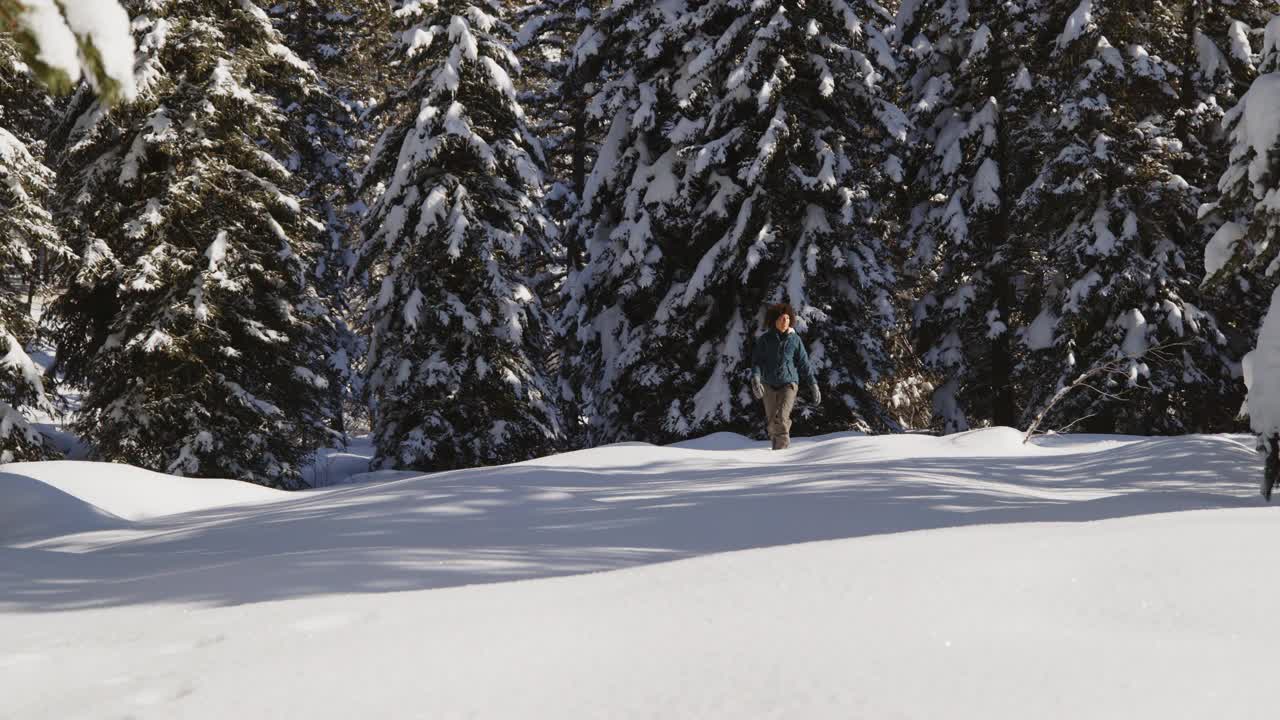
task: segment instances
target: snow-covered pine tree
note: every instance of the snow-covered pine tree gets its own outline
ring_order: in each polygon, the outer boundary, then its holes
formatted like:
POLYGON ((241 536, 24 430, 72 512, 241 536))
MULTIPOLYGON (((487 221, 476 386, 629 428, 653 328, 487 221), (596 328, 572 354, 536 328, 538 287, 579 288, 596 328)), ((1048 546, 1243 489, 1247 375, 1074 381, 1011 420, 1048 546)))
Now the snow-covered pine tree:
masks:
MULTIPOLYGON (((596 40, 592 24, 605 0, 533 0, 521 6, 515 16, 520 27, 513 47, 523 66, 519 90, 521 103, 529 117, 530 130, 540 138, 548 163, 544 184, 544 209, 557 226, 555 241, 535 274, 533 291, 538 294, 549 316, 558 321, 562 317, 563 285, 569 268, 580 269, 586 260, 580 234, 573 229, 586 177, 600 139, 602 121, 586 112, 597 70, 591 44, 596 40), (579 43, 586 43, 587 51, 581 54, 575 51, 579 43)), ((559 401, 564 411, 566 444, 581 447, 586 428, 582 420, 578 387, 568 375, 573 368, 565 359, 576 357, 579 351, 575 336, 565 334, 557 321, 552 323, 552 350, 546 367, 555 379, 559 401)))
MULTIPOLYGON (((1250 88, 1224 118, 1231 142, 1229 165, 1217 184, 1220 196, 1213 211, 1222 216, 1222 226, 1205 251, 1205 268, 1210 283, 1222 282, 1237 274, 1244 274, 1273 287, 1280 264, 1280 112, 1280 15, 1275 15, 1266 26, 1262 49, 1256 64, 1259 73, 1250 88)), ((1273 290, 1255 349, 1244 358, 1244 376, 1248 391, 1247 408, 1253 430, 1270 452, 1267 473, 1274 475, 1278 472, 1276 452, 1280 437, 1280 289, 1273 290)))
POLYGON ((230 476, 286 488, 301 485, 301 465, 327 435, 325 368, 333 327, 309 279, 319 251, 313 240, 322 224, 308 215, 295 193, 302 183, 281 161, 296 153, 281 131, 286 118, 274 98, 306 93, 301 87, 286 92, 278 86, 315 83, 311 69, 286 46, 263 11, 249 0, 148 0, 137 4, 139 99, 110 111, 82 92, 73 103, 59 143, 61 196, 59 215, 68 241, 82 256, 68 292, 54 306, 59 365, 67 382, 85 391, 74 428, 88 440, 96 456, 181 475, 230 476))
POLYGON ((811 432, 894 425, 867 387, 889 371, 884 337, 893 317, 888 288, 894 279, 884 245, 894 226, 885 198, 903 175, 893 146, 906 138, 906 119, 889 98, 896 59, 883 29, 893 21, 875 2, 710 0, 706 2, 617 2, 604 12, 578 51, 598 53, 603 82, 590 108, 609 128, 586 186, 576 227, 589 254, 586 268, 570 275, 566 320, 581 345, 573 375, 582 386, 593 444, 621 439, 664 441, 717 430, 755 431, 761 411, 747 390, 752 344, 768 302, 788 301, 795 307, 827 400, 821 408, 805 408, 811 432))
POLYGON ((291 49, 314 68, 321 82, 280 88, 288 93, 301 88, 303 94, 278 98, 290 119, 283 127, 297 153, 286 160, 286 167, 306 183, 299 193, 300 201, 325 223, 316 240, 325 248, 314 272, 314 284, 331 308, 337 334, 338 350, 330 356, 328 374, 331 396, 331 412, 337 432, 346 433, 348 411, 362 412, 358 402, 360 378, 352 363, 364 354, 364 342, 348 320, 351 315, 348 284, 355 261, 353 247, 363 206, 357 199, 357 174, 365 161, 373 130, 368 118, 371 108, 394 89, 387 84, 391 76, 380 57, 390 15, 383 0, 284 0, 270 5, 269 13, 291 49))
MULTIPOLYGON (((521 7, 517 15, 520 25, 514 47, 523 65, 521 101, 531 120, 531 128, 541 139, 548 162, 547 209, 560 221, 571 221, 584 187, 588 168, 594 157, 600 123, 587 112, 594 55, 575 53, 575 46, 591 25, 604 0, 535 0, 521 7)), ((580 268, 584 258, 576 232, 565 236, 574 244, 566 249, 568 261, 580 268)), ((591 32, 585 35, 590 42, 591 32)))
POLYGON ((1025 299, 1020 280, 1027 270, 1028 252, 1011 221, 1017 199, 1034 177, 1038 116, 1043 106, 1040 85, 1035 81, 1044 17, 1039 1, 1015 4, 982 0, 905 0, 899 9, 895 31, 911 69, 902 103, 912 118, 920 150, 909 164, 913 199, 903 240, 907 243, 909 276, 920 286, 913 319, 915 340, 922 362, 938 376, 932 399, 936 425, 948 433, 986 424, 1014 426, 1018 419, 1018 391, 1014 384, 1017 352, 1013 331, 1021 322, 1025 299))
POLYGON ((1176 172, 1180 165, 1195 167, 1179 134, 1182 71, 1172 59, 1179 55, 1178 5, 1168 2, 1067 0, 1050 17, 1064 17, 1039 80, 1051 88, 1054 109, 1045 119, 1040 145, 1044 160, 1018 204, 1015 224, 1033 250, 1035 272, 1028 276, 1029 296, 1038 300, 1035 318, 1022 333, 1029 355, 1020 375, 1029 397, 1023 420, 1027 423, 1059 389, 1099 365, 1121 365, 1125 376, 1112 372, 1056 403, 1046 423, 1054 428, 1076 423, 1088 431, 1154 434, 1212 431, 1230 425, 1231 411, 1222 412, 1236 385, 1227 341, 1201 292, 1203 235, 1196 221, 1202 191, 1176 172))
POLYGON ((366 385, 372 401, 378 466, 442 469, 522 460, 557 449, 563 434, 557 398, 542 366, 547 350, 546 316, 527 279, 528 269, 547 248, 547 223, 539 211, 544 159, 537 139, 530 133, 511 78, 518 69, 503 6, 495 0, 406 0, 397 6, 399 70, 413 79, 407 90, 388 99, 388 126, 376 146, 363 181, 377 196, 366 219, 358 267, 368 275, 367 321, 371 332, 366 385))
POLYGON ((30 302, 41 260, 66 253, 46 206, 54 175, 41 160, 41 144, 34 137, 51 110, 44 93, 38 90, 33 76, 20 58, 16 47, 5 35, 0 35, 0 396, 0 463, 48 457, 51 453, 41 433, 29 423, 31 411, 46 406, 42 374, 23 348, 33 335, 30 302))
MULTIPOLYGON (((1200 210, 1200 225, 1205 243, 1231 242, 1235 228, 1215 207, 1216 187, 1229 162, 1230 140, 1221 123, 1227 109, 1235 107, 1256 76, 1262 32, 1277 7, 1274 0, 1188 0, 1183 18, 1183 77, 1179 137, 1186 147, 1186 159, 1177 169, 1192 185, 1204 189, 1207 202, 1200 210)), ((1230 311, 1218 313, 1219 325, 1230 344, 1234 356, 1241 357, 1256 345, 1258 330, 1275 282, 1269 278, 1248 273, 1230 272, 1207 284, 1215 307, 1230 311)))
MULTIPOLYGON (((1274 0, 1170 0, 1164 10, 1165 19, 1177 22, 1177 40, 1169 40, 1163 59, 1178 66, 1176 78, 1170 78, 1179 95, 1179 108, 1175 119, 1177 136, 1184 146, 1183 158, 1175 168, 1193 187, 1206 188, 1215 184, 1226 164, 1225 136, 1220 130, 1220 123, 1226 108, 1232 107, 1248 88, 1256 73, 1251 36, 1265 25, 1275 7, 1274 0)), ((1173 28, 1161 27, 1150 30, 1162 37, 1173 28)))

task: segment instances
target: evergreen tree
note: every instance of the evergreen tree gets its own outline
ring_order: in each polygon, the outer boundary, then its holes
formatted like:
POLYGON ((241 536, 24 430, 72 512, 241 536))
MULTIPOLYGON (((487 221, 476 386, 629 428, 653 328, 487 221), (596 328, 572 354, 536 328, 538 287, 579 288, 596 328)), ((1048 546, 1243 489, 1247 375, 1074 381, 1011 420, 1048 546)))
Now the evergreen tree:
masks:
MULTIPOLYGON (((1183 54, 1179 137, 1188 150, 1177 170, 1194 186, 1202 189, 1206 204, 1200 209, 1200 228, 1204 243, 1221 242, 1232 236, 1236 226, 1218 211, 1214 202, 1218 180, 1227 169, 1230 153, 1230 138, 1221 125, 1226 111, 1237 104, 1257 75, 1258 54, 1255 50, 1261 40, 1261 34, 1276 6, 1269 0, 1186 0, 1182 32, 1183 54)), ((1235 357, 1241 357, 1256 344, 1258 329, 1274 283, 1269 278, 1231 272, 1229 280, 1209 283, 1213 307, 1219 308, 1218 321, 1235 357)), ((1235 400, 1233 392, 1222 406, 1235 400)))
POLYGON ((70 256, 46 208, 54 173, 43 163, 43 135, 54 113, 53 102, 37 85, 64 92, 83 77, 109 101, 133 95, 132 45, 127 14, 113 1, 64 7, 47 0, 0 0, 0 219, 0 366, 0 463, 26 459, 43 459, 54 455, 41 433, 29 421, 30 412, 49 408, 41 373, 23 348, 34 336, 32 305, 47 264, 70 256))
POLYGON ((291 49, 314 68, 321 82, 281 86, 286 93, 301 89, 303 94, 277 98, 290 117, 284 129, 297 152, 285 165, 306 183, 297 193, 305 206, 325 224, 315 238, 324 250, 314 270, 314 284, 329 306, 337 332, 337 350, 330 357, 327 373, 331 392, 331 412, 337 432, 346 433, 348 409, 358 411, 359 377, 352 363, 365 353, 364 342, 347 319, 352 315, 347 288, 355 263, 353 246, 363 205, 357 199, 358 172, 367 156, 371 126, 368 118, 374 106, 395 89, 389 87, 390 76, 379 56, 389 17, 385 3, 378 0, 287 0, 271 5, 269 12, 291 49))
POLYGON ((29 423, 31 412, 47 406, 41 373, 23 348, 34 337, 30 303, 41 259, 66 252, 45 206, 54 175, 39 158, 41 144, 34 137, 49 110, 46 96, 36 88, 33 77, 19 57, 16 46, 0 34, 0 219, 0 319, 0 463, 49 457, 51 453, 41 433, 29 423))
POLYGON ((1025 420, 1038 411, 1058 389, 1097 366, 1123 368, 1057 402, 1048 421, 1052 427, 1081 421, 1087 431, 1147 434, 1205 431, 1228 426, 1231 415, 1220 410, 1235 388, 1233 363, 1224 337, 1200 290, 1203 236, 1196 219, 1202 191, 1177 172, 1178 167, 1195 168, 1192 149, 1180 138, 1181 70, 1171 58, 1179 57, 1178 6, 1162 2, 1096 3, 1091 0, 1071 0, 1061 10, 1074 6, 1053 42, 1041 81, 1051 89, 1054 111, 1044 119, 1039 174, 1018 202, 1015 224, 1036 258, 1028 296, 1040 300, 1034 320, 1022 335, 1029 350, 1023 381, 1029 394, 1025 420))
POLYGON ((898 10, 897 31, 911 70, 903 99, 917 131, 918 149, 911 162, 911 208, 907 215, 908 268, 919 287, 919 300, 914 308, 913 333, 922 363, 938 377, 932 399, 936 426, 949 433, 984 424, 1013 426, 1018 418, 1015 329, 1024 322, 1022 280, 1028 268, 1028 249, 1012 224, 1015 204, 1034 176, 1043 103, 1042 88, 1035 80, 1037 52, 1044 42, 1044 11, 1038 2, 1010 4, 980 0, 906 0, 898 10))
MULTIPOLYGON (((1201 220, 1215 232, 1205 251, 1206 285, 1217 288, 1231 284, 1265 304, 1275 283, 1269 279, 1274 273, 1273 260, 1279 253, 1276 245, 1267 242, 1270 236, 1268 205, 1255 205, 1257 199, 1267 197, 1269 127, 1264 116, 1271 109, 1265 104, 1271 99, 1269 85, 1280 70, 1280 21, 1273 15, 1265 27, 1261 52, 1249 54, 1249 69, 1255 71, 1255 79, 1224 116, 1223 123, 1228 154, 1224 169, 1217 181, 1217 198, 1200 209, 1201 220), (1260 295, 1257 288, 1265 288, 1266 292, 1260 295)), ((1249 33, 1246 28, 1238 32, 1247 38, 1249 33)), ((1245 44, 1242 54, 1253 46, 1245 44)))
POLYGON ((304 95, 315 74, 282 41, 266 14, 251 1, 147 0, 135 22, 139 51, 137 101, 110 111, 82 92, 73 102, 58 148, 61 161, 60 217, 67 238, 80 253, 80 264, 67 292, 55 305, 59 365, 67 382, 85 390, 74 429, 89 441, 96 457, 182 475, 229 476, 282 487, 299 486, 301 465, 327 435, 325 366, 333 335, 326 309, 309 280, 319 251, 313 239, 322 224, 307 213, 296 194, 302 182, 282 163, 297 152, 281 129, 287 120, 275 98, 304 95))
POLYGON ((1177 25, 1148 29, 1149 34, 1162 39, 1162 54, 1166 61, 1177 66, 1176 74, 1168 79, 1179 95, 1179 109, 1175 119, 1178 138, 1184 145, 1184 156, 1176 169, 1196 188, 1212 186, 1225 167, 1228 154, 1220 124, 1226 109, 1232 107, 1248 88, 1256 74, 1252 37, 1266 24, 1275 5, 1269 0, 1172 0, 1160 6, 1143 7, 1143 12, 1160 13, 1165 21, 1177 25), (1164 38, 1174 31, 1177 37, 1164 38))
POLYGON ((4 127, 37 156, 42 156, 43 150, 41 143, 51 120, 55 117, 57 110, 53 98, 45 92, 30 66, 22 59, 22 55, 12 37, 0 31, 0 127, 4 127))
POLYGON ((406 90, 387 99, 388 125, 376 146, 363 182, 377 194, 365 223, 358 269, 368 273, 367 321, 370 328, 367 387, 372 400, 378 465, 440 469, 522 460, 555 450, 562 436, 558 404, 544 370, 547 319, 527 277, 536 255, 547 252, 547 223, 539 211, 544 161, 538 141, 529 131, 510 76, 518 67, 502 5, 494 0, 442 0, 428 4, 412 0, 398 4, 400 71, 413 79, 406 90))
POLYGON ((571 275, 565 319, 581 346, 571 373, 583 390, 593 443, 625 439, 664 441, 715 430, 759 428, 760 409, 747 390, 752 342, 767 303, 785 300, 794 306, 827 400, 820 408, 806 408, 812 432, 894 426, 868 386, 890 371, 885 336, 893 320, 886 239, 893 231, 892 213, 883 200, 903 175, 894 147, 906 137, 905 117, 889 99, 896 61, 884 29, 892 20, 875 2, 712 0, 695 3, 616 2, 577 46, 580 54, 594 51, 603 82, 589 109, 609 127, 587 182, 575 228, 589 256, 585 268, 571 275))
MULTIPOLYGON (((594 56, 591 45, 595 32, 592 22, 603 3, 599 0, 537 0, 521 8, 517 16, 522 24, 516 39, 515 49, 523 64, 521 102, 531 118, 531 129, 541 138, 548 161, 549 186, 546 198, 548 209, 558 220, 571 221, 585 185, 587 170, 599 139, 599 121, 592 118, 587 111, 594 56), (580 53, 576 47, 580 39, 588 44, 580 53)), ((568 249, 568 258, 577 268, 583 263, 583 249, 576 244, 568 249)), ((573 242, 579 237, 575 232, 566 237, 573 242)))
MULTIPOLYGON (((580 235, 574 227, 588 169, 600 140, 601 120, 587 112, 596 71, 598 36, 593 24, 604 0, 534 0, 522 6, 516 15, 520 25, 514 48, 523 66, 520 88, 520 100, 529 115, 530 130, 540 138, 547 158, 547 172, 544 182, 544 204, 546 213, 555 221, 558 229, 551 250, 537 268, 533 291, 538 294, 551 318, 563 317, 563 285, 569 269, 580 269, 586 261, 580 235)), ((576 339, 554 323, 547 369, 556 379, 559 400, 565 411, 564 429, 568 445, 581 447, 586 429, 580 410, 580 391, 573 379, 570 359, 580 353, 576 339)))

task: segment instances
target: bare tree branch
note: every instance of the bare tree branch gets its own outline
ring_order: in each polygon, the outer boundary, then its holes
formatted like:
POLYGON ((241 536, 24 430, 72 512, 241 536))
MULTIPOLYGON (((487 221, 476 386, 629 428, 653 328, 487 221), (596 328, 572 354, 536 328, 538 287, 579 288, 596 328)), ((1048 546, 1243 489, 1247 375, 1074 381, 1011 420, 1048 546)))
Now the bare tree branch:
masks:
MULTIPOLYGON (((1104 397, 1120 401, 1125 400, 1122 396, 1107 392, 1095 387, 1089 382, 1092 378, 1102 375, 1127 375, 1130 363, 1142 357, 1149 357, 1159 360, 1168 360, 1171 356, 1166 352, 1172 348, 1190 345, 1186 340, 1160 344, 1149 349, 1140 356, 1131 357, 1127 356, 1117 357, 1096 365, 1076 378, 1073 382, 1058 389, 1036 416, 1024 436, 1024 444, 1029 441, 1052 408, 1072 390, 1079 387, 1087 388, 1104 397)), ((1062 429, 1068 428, 1089 417, 1094 417, 1095 413, 1073 421, 1062 429)))

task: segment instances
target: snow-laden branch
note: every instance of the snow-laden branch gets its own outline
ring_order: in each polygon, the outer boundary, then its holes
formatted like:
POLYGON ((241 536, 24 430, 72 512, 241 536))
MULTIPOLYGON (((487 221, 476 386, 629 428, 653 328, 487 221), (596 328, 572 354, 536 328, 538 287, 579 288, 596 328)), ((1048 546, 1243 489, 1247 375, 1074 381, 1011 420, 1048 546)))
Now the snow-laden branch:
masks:
POLYGON ((133 99, 137 92, 134 72, 135 46, 127 13, 116 0, 0 0, 0 29, 12 29, 20 47, 42 81, 54 92, 69 92, 82 78, 86 79, 98 94, 110 101, 133 99))

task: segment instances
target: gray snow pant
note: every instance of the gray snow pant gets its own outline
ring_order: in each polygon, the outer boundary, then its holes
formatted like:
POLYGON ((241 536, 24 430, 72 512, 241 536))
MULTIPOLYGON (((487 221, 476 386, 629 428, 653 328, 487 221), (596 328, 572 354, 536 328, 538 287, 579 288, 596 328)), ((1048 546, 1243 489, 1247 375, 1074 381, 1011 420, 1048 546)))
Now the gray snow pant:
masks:
POLYGON ((796 399, 798 387, 795 383, 779 386, 765 385, 763 399, 765 407, 768 433, 773 443, 773 449, 783 449, 789 445, 789 437, 791 422, 790 416, 796 399))

